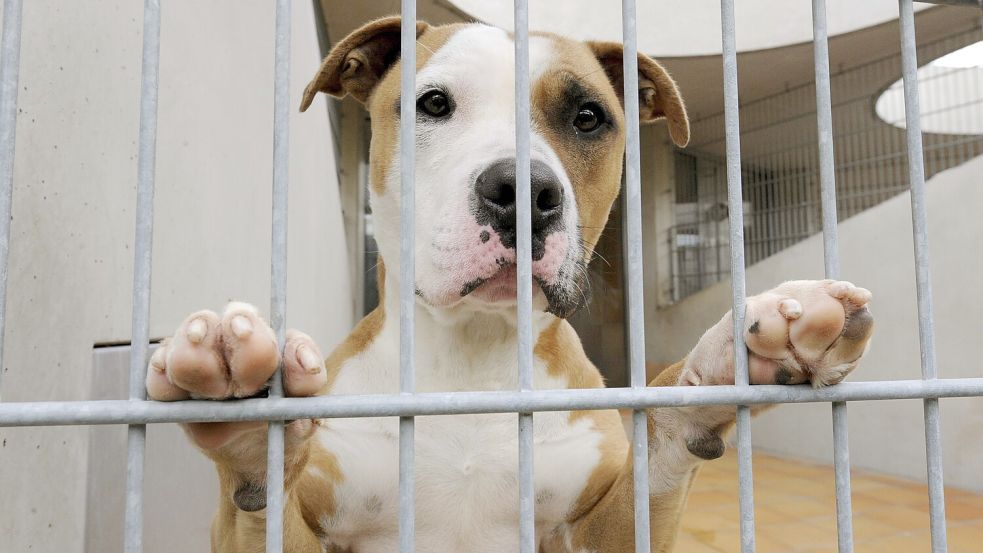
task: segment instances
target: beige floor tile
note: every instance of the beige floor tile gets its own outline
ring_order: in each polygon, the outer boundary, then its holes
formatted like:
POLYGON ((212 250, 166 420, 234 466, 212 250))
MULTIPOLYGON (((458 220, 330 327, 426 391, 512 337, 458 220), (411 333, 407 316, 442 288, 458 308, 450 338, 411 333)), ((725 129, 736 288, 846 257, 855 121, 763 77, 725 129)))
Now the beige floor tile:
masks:
POLYGON ((946 516, 948 520, 959 521, 983 520, 983 497, 978 497, 974 500, 962 499, 951 500, 948 496, 946 499, 946 516))
POLYGON ((676 543, 674 551, 678 553, 720 553, 720 550, 698 540, 691 535, 681 534, 676 543))
POLYGON ((787 546, 791 552, 810 548, 836 546, 836 534, 818 528, 806 522, 792 521, 782 524, 759 528, 757 532, 787 546))
POLYGON ((978 523, 950 525, 947 530, 948 541, 951 553, 958 553, 967 552, 977 553, 983 550, 983 521, 978 523))
POLYGON ((929 516, 927 511, 900 505, 898 506, 886 507, 876 511, 866 513, 865 515, 880 522, 891 526, 901 531, 906 532, 924 530, 929 528, 929 516))
POLYGON ((928 531, 914 532, 916 533, 901 534, 870 541, 859 544, 855 549, 855 553, 929 553, 931 549, 930 535, 928 531))
POLYGON ((877 518, 877 512, 860 516, 855 516, 853 522, 854 533, 856 541, 866 541, 899 534, 899 530, 895 527, 888 524, 877 518))
MULTIPOLYGON (((822 553, 836 551, 835 489, 832 467, 755 453, 754 461, 757 549, 759 553, 822 553)), ((855 553, 926 553, 930 550, 927 491, 925 485, 882 474, 856 470, 852 477, 855 553)), ((695 484, 682 523, 682 532, 676 553, 740 553, 737 466, 735 453, 731 449, 719 460, 706 464, 695 484)), ((983 495, 956 489, 947 489, 947 517, 949 525, 950 553, 983 553, 983 495)))

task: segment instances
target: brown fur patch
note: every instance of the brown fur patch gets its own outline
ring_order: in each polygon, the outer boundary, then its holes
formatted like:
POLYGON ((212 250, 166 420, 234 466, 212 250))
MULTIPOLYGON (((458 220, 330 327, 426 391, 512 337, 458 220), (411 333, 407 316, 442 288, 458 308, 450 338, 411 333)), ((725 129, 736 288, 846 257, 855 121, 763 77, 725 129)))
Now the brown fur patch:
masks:
POLYGON ((574 188, 583 240, 590 250, 595 245, 605 225, 613 202, 617 196, 620 188, 625 142, 623 113, 617 96, 592 51, 583 43, 547 33, 534 33, 551 39, 555 53, 552 64, 533 85, 531 103, 533 123, 559 157, 574 188), (577 86, 590 94, 604 110, 613 127, 595 138, 585 138, 573 133, 572 121, 564 118, 570 114, 554 114, 558 98, 565 98, 569 86, 577 86))

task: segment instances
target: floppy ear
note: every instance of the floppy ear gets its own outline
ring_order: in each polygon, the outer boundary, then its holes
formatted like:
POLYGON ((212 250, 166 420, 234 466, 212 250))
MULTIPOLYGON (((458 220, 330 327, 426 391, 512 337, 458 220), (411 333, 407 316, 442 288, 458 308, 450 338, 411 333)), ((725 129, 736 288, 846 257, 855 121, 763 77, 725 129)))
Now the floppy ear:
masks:
MULTIPOLYGON (((638 57, 639 81, 639 114, 641 123, 649 123, 661 118, 667 118, 670 136, 676 145, 682 147, 689 142, 689 123, 684 104, 674 81, 665 69, 653 59, 639 52, 638 57)), ((619 43, 588 41, 588 45, 606 72, 618 95, 622 99, 624 87, 623 70, 623 45, 619 43)))
MULTIPOLYGON (((334 47, 323 61, 316 75, 305 89, 300 110, 305 111, 310 105, 318 92, 324 92, 340 98, 350 94, 364 104, 387 70, 400 58, 400 35, 401 17, 395 16, 376 20, 360 28, 349 35, 334 47)), ((418 38, 429 26, 423 22, 416 22, 416 33, 418 38)))

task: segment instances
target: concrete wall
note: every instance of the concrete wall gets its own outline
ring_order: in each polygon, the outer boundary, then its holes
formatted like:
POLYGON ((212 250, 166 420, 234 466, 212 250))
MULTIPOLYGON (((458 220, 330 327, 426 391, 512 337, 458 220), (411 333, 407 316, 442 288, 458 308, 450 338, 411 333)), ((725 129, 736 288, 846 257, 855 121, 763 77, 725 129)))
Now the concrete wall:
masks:
MULTIPOLYGON (((978 211, 983 202, 980 176, 983 172, 983 156, 936 176, 927 184, 927 197, 939 373, 942 378, 978 377, 981 373, 978 348, 983 299, 978 276, 983 273, 983 257, 979 252, 983 223, 978 211)), ((862 381, 920 378, 918 334, 909 195, 903 194, 841 223, 839 235, 843 277, 871 289, 875 295, 871 307, 877 322, 869 354, 851 380, 862 381)), ((882 401, 850 404, 851 461, 856 466, 924 480, 925 460, 922 406, 920 401, 882 401)), ((730 281, 725 281, 694 295, 669 308, 647 311, 647 355, 650 362, 672 362, 684 356, 703 332, 730 307, 730 281)), ((781 454, 831 462, 831 416, 828 404, 783 406, 757 418, 753 426, 754 446, 781 454)), ((948 485, 983 491, 983 401, 976 399, 945 399, 941 403, 945 477, 948 485)), ((823 278, 823 248, 819 234, 749 268, 747 282, 748 294, 758 293, 788 278, 823 278)))
MULTIPOLYGON (((94 344, 129 341, 142 18, 142 2, 99 0, 75 2, 25 1, 2 401, 76 400, 122 394, 118 372, 92 373, 94 344)), ((187 312, 204 307, 218 309, 231 298, 254 302, 265 310, 269 304, 270 209, 272 160, 273 3, 215 0, 207 2, 167 2, 163 8, 151 335, 158 338, 170 334, 187 312)), ((73 552, 118 550, 122 542, 110 531, 87 541, 86 527, 93 528, 93 507, 105 520, 121 520, 120 496, 125 474, 117 470, 109 485, 94 484, 120 461, 120 443, 95 440, 87 427, 0 429, 1 550, 73 552)), ((320 98, 306 115, 292 110, 291 137, 288 324, 309 331, 328 350, 346 334, 351 325, 352 301, 339 204, 334 156, 325 103, 320 98)), ((214 475, 173 426, 151 429, 148 448, 147 551, 207 551, 208 506, 215 501, 214 475)), ((320 62, 312 2, 294 2, 291 105, 299 105, 300 92, 320 62)))

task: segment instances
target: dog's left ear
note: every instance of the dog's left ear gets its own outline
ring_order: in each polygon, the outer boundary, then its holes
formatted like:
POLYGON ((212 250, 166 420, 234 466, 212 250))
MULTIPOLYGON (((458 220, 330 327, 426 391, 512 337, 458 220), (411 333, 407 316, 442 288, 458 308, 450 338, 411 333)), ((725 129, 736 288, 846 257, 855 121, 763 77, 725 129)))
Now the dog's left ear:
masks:
MULTIPOLYGON (((302 112, 308 108, 318 92, 324 92, 340 98, 350 94, 365 105, 376 86, 393 64, 400 58, 400 45, 401 18, 396 16, 375 20, 354 31, 334 46, 323 62, 314 78, 305 89, 300 108, 302 112)), ((425 22, 419 21, 416 24, 417 38, 429 27, 425 22)))
MULTIPOLYGON (((639 117, 641 123, 648 123, 663 118, 667 119, 670 135, 676 146, 683 147, 688 143, 690 134, 688 118, 684 104, 674 80, 660 64, 646 55, 638 53, 639 84, 639 117)), ((587 41, 588 45, 607 74, 619 97, 623 100, 624 83, 623 74, 623 44, 610 42, 587 41)))

